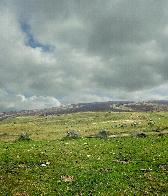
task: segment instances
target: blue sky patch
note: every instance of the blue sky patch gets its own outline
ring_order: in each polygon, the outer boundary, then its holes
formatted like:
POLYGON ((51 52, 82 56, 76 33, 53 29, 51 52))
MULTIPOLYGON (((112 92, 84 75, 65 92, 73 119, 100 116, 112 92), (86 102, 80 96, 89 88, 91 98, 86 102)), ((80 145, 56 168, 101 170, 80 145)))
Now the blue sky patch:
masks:
POLYGON ((31 29, 30 25, 25 22, 21 22, 20 25, 22 30, 25 34, 26 35, 26 39, 25 44, 30 47, 33 48, 43 48, 41 49, 45 52, 52 52, 55 48, 54 46, 47 44, 43 44, 38 41, 34 36, 31 30, 31 29))

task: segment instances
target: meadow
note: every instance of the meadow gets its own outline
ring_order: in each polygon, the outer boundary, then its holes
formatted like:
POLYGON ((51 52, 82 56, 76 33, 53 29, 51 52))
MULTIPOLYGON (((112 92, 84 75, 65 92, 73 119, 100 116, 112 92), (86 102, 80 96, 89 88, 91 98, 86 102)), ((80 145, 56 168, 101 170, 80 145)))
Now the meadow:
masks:
POLYGON ((0 122, 0 195, 24 196, 39 195, 109 195, 168 195, 168 138, 167 134, 168 128, 168 112, 150 112, 146 113, 126 112, 115 113, 107 112, 89 112, 85 113, 79 113, 51 116, 25 116, 6 119, 0 122), (105 139, 101 139, 96 137, 90 138, 89 136, 95 136, 102 128, 108 131, 109 138, 105 139), (80 133, 80 137, 76 139, 65 137, 68 130, 75 130, 80 133), (23 132, 28 133, 31 139, 30 141, 18 141, 18 137, 23 132), (130 137, 118 137, 110 138, 111 135, 118 134, 124 134, 131 133, 130 137), (147 133, 140 137, 139 132, 147 133), (149 135, 148 133, 154 133, 149 135))

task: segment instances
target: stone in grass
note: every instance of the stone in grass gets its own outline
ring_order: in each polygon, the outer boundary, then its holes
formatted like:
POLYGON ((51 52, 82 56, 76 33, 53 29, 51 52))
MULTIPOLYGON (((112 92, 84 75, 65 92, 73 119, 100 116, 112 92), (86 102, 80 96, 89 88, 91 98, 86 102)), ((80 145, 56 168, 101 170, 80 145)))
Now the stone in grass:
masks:
POLYGON ((159 133, 158 136, 162 137, 166 134, 163 133, 159 133))
POLYGON ((64 175, 65 176, 61 176, 61 180, 65 182, 73 182, 74 180, 74 176, 64 175))
POLYGON ((139 137, 147 137, 147 135, 145 133, 141 132, 139 132, 139 134, 138 132, 136 136, 139 137))
POLYGON ((65 137, 75 139, 80 137, 80 133, 74 130, 70 130, 68 131, 67 132, 67 136, 65 137))
POLYGON ((20 141, 27 141, 31 140, 29 134, 27 133, 21 133, 21 134, 18 139, 20 141))
POLYGON ((107 139, 108 135, 108 133, 106 129, 102 129, 102 131, 101 129, 97 135, 97 137, 103 139, 107 139))

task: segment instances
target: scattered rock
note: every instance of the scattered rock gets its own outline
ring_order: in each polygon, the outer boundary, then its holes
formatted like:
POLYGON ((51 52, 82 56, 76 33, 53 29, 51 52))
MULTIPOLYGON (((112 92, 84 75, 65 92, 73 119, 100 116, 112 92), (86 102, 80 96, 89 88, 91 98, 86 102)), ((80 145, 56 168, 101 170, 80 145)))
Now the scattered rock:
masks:
POLYGON ((140 171, 145 172, 151 172, 153 170, 150 168, 148 169, 140 169, 140 171))
POLYGON ((113 160, 113 162, 118 163, 124 164, 128 164, 132 161, 126 160, 113 160))
POLYGON ((42 167, 46 167, 47 165, 44 163, 41 164, 42 167))
POLYGON ((72 176, 67 175, 63 175, 62 177, 61 175, 61 180, 65 182, 70 182, 74 181, 74 177, 72 176))
POLYGON ((20 141, 27 141, 31 140, 29 134, 27 133, 21 133, 21 134, 18 139, 20 141))
POLYGON ((159 133, 158 136, 163 137, 164 135, 164 133, 159 133))
POLYGON ((134 127, 138 125, 138 123, 136 122, 134 122, 130 125, 134 127))
POLYGON ((12 195, 14 196, 28 196, 28 194, 24 192, 17 192, 12 195))
POLYGON ((108 134, 107 130, 103 129, 102 130, 101 129, 97 135, 97 137, 103 139, 107 139, 108 135, 108 134))
POLYGON ((50 161, 49 163, 47 160, 46 165, 50 165, 50 161))
POLYGON ((168 164, 163 164, 158 167, 164 171, 168 171, 168 164))
POLYGON ((40 165, 43 167, 47 167, 46 166, 50 165, 50 162, 46 161, 48 162, 44 162, 40 165))
POLYGON ((66 135, 67 138, 71 138, 75 139, 80 137, 80 133, 74 130, 71 130, 67 132, 67 137, 66 135))
POLYGON ((102 173, 108 173, 112 172, 112 168, 101 168, 99 171, 102 173))
POLYGON ((139 137, 147 137, 147 135, 145 133, 141 132, 139 133, 137 133, 136 136, 139 137))
POLYGON ((151 118, 148 123, 149 126, 151 126, 155 125, 155 123, 151 118))

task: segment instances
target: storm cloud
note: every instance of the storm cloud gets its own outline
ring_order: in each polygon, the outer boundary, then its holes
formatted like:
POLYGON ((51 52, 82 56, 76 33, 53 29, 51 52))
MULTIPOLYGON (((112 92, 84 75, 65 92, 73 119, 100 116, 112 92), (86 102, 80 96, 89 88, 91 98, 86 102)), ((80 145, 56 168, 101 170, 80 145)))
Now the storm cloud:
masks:
POLYGON ((166 99, 168 98, 168 33, 168 2, 165 0, 156 1, 156 0, 107 0, 103 2, 102 0, 47 0, 49 1, 41 0, 2 0, 0 3, 0 36, 1 40, 0 49, 0 110, 19 109, 43 108, 46 107, 58 106, 62 103, 70 103, 96 101, 119 100, 166 99))

